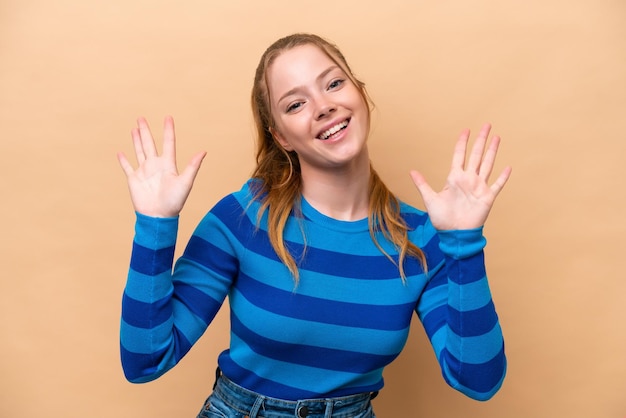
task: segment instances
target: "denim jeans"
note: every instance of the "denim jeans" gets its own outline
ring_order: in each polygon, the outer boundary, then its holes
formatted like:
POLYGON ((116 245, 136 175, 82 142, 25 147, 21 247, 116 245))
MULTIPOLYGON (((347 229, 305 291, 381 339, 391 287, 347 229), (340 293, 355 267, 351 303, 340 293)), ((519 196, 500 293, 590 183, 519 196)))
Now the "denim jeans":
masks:
POLYGON ((237 385, 222 375, 217 380, 213 392, 206 401, 197 418, 300 418, 375 418, 370 401, 375 394, 366 393, 336 398, 289 401, 264 396, 248 390, 237 385))

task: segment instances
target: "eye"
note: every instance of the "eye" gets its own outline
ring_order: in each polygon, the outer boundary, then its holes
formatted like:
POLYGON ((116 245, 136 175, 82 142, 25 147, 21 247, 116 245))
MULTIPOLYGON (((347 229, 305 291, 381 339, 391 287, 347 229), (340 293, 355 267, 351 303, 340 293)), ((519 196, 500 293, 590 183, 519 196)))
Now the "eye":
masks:
POLYGON ((331 90, 339 88, 344 82, 346 80, 340 79, 333 79, 329 84, 328 89, 331 90))
POLYGON ((295 111, 299 109, 303 104, 303 102, 295 102, 290 104, 289 104, 286 110, 287 113, 290 113, 295 111))

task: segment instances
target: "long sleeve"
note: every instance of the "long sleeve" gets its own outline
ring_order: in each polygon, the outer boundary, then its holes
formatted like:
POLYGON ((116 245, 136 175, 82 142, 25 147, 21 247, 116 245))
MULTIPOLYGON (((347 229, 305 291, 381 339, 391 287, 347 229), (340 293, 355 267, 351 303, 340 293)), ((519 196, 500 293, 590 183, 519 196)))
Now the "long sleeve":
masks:
POLYGON ((502 332, 491 295, 485 269, 483 248, 487 242, 482 234, 482 228, 472 230, 439 232, 439 247, 444 256, 442 261, 432 269, 432 277, 420 299, 417 310, 432 344, 441 367, 443 376, 450 386, 470 397, 479 400, 488 400, 496 393, 502 384, 506 371, 506 360, 502 332))
MULTIPOLYGON (((120 332, 121 361, 126 378, 131 382, 138 383, 154 380, 176 365, 203 333, 221 306, 232 280, 234 267, 227 273, 210 264, 211 258, 205 256, 201 263, 193 257, 200 247, 206 248, 209 244, 195 233, 188 245, 183 256, 176 264, 176 268, 172 270, 178 226, 178 218, 153 218, 137 214, 130 266, 122 301, 122 316, 120 332)), ((199 231, 212 221, 208 216, 200 226, 199 231)), ((211 254, 224 251, 216 249, 211 254)))

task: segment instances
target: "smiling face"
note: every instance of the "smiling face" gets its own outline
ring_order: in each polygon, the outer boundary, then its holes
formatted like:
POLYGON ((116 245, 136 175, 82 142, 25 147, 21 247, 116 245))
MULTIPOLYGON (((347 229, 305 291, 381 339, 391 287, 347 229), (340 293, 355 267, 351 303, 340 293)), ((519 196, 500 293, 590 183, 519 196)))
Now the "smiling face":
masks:
POLYGON ((360 91, 342 69, 318 47, 312 44, 305 44, 288 49, 277 56, 267 71, 267 79, 273 126, 272 131, 277 141, 288 151, 295 151, 298 155, 303 177, 339 168, 369 166, 369 160, 366 144, 369 126, 369 113, 366 101, 360 91))

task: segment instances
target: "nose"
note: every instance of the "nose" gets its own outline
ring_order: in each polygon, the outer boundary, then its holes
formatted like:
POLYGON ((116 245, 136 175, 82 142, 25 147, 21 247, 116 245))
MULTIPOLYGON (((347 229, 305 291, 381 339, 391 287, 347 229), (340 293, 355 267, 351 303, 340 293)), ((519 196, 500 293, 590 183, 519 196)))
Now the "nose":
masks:
POLYGON ((321 97, 317 99, 316 120, 320 120, 336 111, 336 105, 325 97, 321 97))

